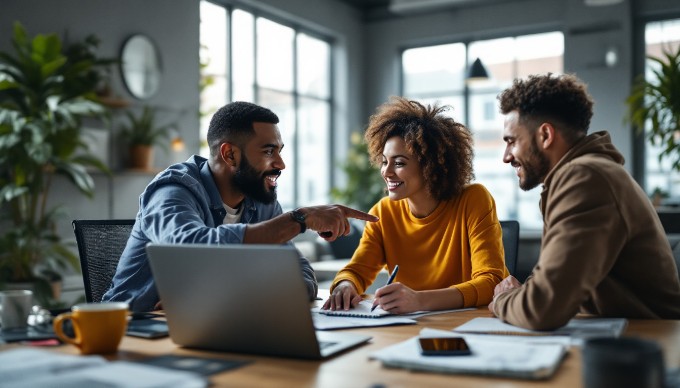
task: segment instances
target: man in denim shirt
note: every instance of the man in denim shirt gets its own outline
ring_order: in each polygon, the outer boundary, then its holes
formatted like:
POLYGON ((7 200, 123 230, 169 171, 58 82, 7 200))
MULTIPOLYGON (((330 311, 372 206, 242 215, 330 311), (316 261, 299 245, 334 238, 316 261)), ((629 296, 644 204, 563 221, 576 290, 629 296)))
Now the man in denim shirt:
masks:
MULTIPOLYGON (((371 221, 377 221, 375 216, 339 205, 305 207, 283 214, 276 195, 277 180, 285 166, 280 154, 283 144, 277 125, 279 118, 268 109, 246 102, 235 102, 226 105, 216 112, 210 123, 207 139, 210 149, 209 159, 195 155, 185 162, 173 165, 157 175, 140 196, 140 204, 134 227, 118 265, 111 287, 103 297, 103 301, 127 301, 132 311, 149 311, 160 307, 159 298, 150 269, 145 249, 147 243, 195 243, 212 244, 242 243, 279 244, 288 242, 295 236, 308 228, 318 232, 329 242, 350 232, 348 217, 371 221)), ((310 300, 316 297, 317 285, 314 273, 307 259, 300 256, 300 264, 310 300)))

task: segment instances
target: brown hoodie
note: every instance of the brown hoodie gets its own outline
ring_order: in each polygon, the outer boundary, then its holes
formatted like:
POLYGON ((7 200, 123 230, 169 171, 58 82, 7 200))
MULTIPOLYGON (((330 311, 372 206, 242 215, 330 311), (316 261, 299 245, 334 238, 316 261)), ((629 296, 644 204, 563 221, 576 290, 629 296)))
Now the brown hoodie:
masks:
POLYGON ((578 312, 601 316, 652 319, 680 319, 680 281, 669 243, 654 208, 644 192, 623 167, 624 159, 613 145, 608 132, 596 132, 582 139, 571 148, 546 176, 540 205, 544 220, 541 253, 537 264, 523 286, 497 296, 494 306, 495 314, 501 319, 518 326, 538 330, 549 330, 562 326, 578 312))

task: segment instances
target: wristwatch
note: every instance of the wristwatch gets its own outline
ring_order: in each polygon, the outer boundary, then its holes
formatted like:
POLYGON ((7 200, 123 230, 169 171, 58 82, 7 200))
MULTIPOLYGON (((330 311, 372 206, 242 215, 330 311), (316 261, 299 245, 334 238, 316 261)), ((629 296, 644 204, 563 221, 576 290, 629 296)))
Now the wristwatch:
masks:
POLYGON ((307 228, 306 223, 306 215, 300 211, 299 207, 298 209, 293 210, 290 212, 292 219, 296 222, 300 224, 300 234, 304 233, 305 232, 307 228))

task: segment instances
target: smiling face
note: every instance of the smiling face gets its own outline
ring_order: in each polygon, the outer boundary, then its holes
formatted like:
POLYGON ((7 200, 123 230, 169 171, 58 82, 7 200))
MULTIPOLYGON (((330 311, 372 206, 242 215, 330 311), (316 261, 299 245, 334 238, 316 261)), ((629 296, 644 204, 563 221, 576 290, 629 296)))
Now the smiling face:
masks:
POLYGON ((395 136, 388 139, 385 144, 382 157, 381 174, 387 185, 389 198, 392 200, 399 200, 408 198, 410 202, 417 202, 422 198, 427 198, 429 197, 420 165, 413 155, 408 152, 405 141, 400 136, 395 136))
POLYGON ((280 154, 283 145, 279 131, 275 124, 255 122, 253 126, 255 133, 246 144, 244 148, 238 170, 233 178, 233 185, 245 195, 260 202, 271 203, 277 199, 276 189, 277 185, 277 180, 285 166, 280 154))
POLYGON ((534 188, 543 182, 550 169, 550 164, 548 159, 540 150, 534 135, 525 126, 521 124, 519 114, 517 110, 513 110, 505 116, 503 138, 506 144, 503 161, 510 164, 516 169, 516 173, 519 179, 519 187, 523 190, 527 191, 534 188))

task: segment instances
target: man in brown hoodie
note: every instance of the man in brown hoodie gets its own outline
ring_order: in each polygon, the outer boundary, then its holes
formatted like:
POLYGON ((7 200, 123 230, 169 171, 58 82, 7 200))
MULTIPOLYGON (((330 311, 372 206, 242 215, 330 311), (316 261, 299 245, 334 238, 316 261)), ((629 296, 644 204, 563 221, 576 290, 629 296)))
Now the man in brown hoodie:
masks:
POLYGON ((498 317, 514 325, 534 330, 549 330, 562 326, 578 312, 605 317, 621 317, 643 319, 680 319, 680 281, 669 243, 654 208, 644 192, 623 167, 624 159, 614 146, 608 132, 587 133, 592 115, 593 102, 582 82, 574 76, 546 74, 515 80, 512 86, 499 95, 500 109, 505 116, 503 139, 506 143, 503 161, 516 169, 520 188, 527 191, 543 183, 540 205, 544 223, 540 258, 531 275, 522 286, 512 275, 496 286, 494 298, 488 309, 498 317))

